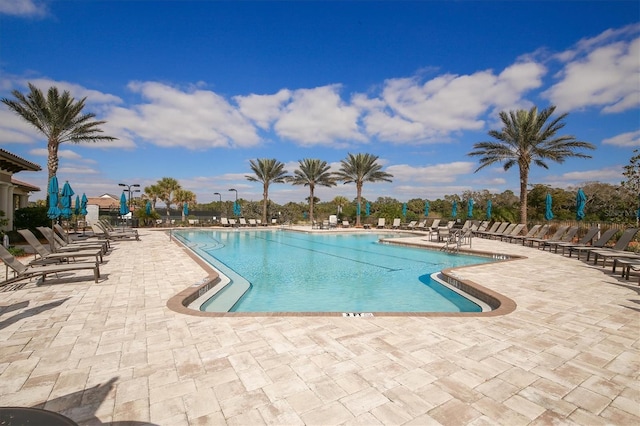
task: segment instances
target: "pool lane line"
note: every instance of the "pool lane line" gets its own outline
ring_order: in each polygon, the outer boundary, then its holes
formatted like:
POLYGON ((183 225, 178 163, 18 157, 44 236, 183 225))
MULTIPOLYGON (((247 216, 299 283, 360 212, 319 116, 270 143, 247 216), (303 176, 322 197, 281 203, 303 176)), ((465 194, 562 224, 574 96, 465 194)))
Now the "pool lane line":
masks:
MULTIPOLYGON (((431 266, 447 266, 442 262, 428 262, 418 259, 411 259, 399 256, 378 253, 360 249, 348 249, 351 251, 357 252, 361 252, 367 254, 373 254, 405 261, 409 261, 431 266)), ((343 249, 344 247, 337 245, 324 243, 314 242, 314 243, 319 245, 337 248, 343 249)), ((300 241, 311 241, 300 238, 296 238, 291 236, 287 236, 286 238, 300 241)), ((377 247, 382 247, 383 245, 379 243, 375 243, 377 247)), ((269 239, 264 238, 265 240, 278 242, 277 241, 269 239)))
POLYGON ((403 270, 396 268, 392 268, 368 262, 358 260, 346 257, 336 255, 325 251, 315 250, 290 244, 285 243, 270 239, 255 236, 254 238, 261 239, 273 243, 295 248, 299 250, 304 250, 309 252, 313 252, 332 257, 345 260, 370 266, 372 266, 384 269, 388 272, 393 272, 403 270))

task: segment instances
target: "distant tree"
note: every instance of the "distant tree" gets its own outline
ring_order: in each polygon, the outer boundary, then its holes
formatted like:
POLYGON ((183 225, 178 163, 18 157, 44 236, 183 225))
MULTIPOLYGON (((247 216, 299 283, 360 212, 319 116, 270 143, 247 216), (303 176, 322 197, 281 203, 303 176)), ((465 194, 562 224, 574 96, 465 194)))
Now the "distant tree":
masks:
MULTIPOLYGON (((367 182, 378 182, 382 181, 391 182, 392 174, 382 171, 382 166, 376 162, 379 157, 371 154, 355 154, 348 153, 347 158, 341 161, 341 168, 336 174, 337 180, 343 181, 344 184, 351 183, 355 183, 357 192, 356 203, 361 205, 363 183, 367 182)), ((361 214, 356 216, 356 226, 361 226, 361 214)))
POLYGON ((289 177, 283 163, 275 159, 266 159, 262 159, 250 160, 250 166, 255 175, 246 175, 247 180, 255 182, 261 182, 263 185, 263 198, 262 221, 263 223, 267 223, 267 215, 268 193, 269 187, 271 183, 284 183, 289 177))
MULTIPOLYGON (((197 202, 195 193, 189 190, 184 189, 180 188, 173 191, 173 201, 179 208, 183 206, 185 202, 189 205, 194 206, 197 202)), ((183 208, 181 208, 182 222, 185 222, 186 219, 183 208)))
POLYGON ((166 204, 167 210, 167 221, 169 221, 171 204, 172 204, 175 191, 176 191, 182 188, 176 179, 168 177, 164 177, 156 183, 159 189, 158 198, 162 200, 166 204))
POLYGON ((159 199, 162 192, 161 188, 158 184, 154 184, 143 188, 147 199, 150 200, 152 206, 152 210, 155 211, 156 207, 157 200, 159 199))
POLYGON ((307 158, 299 161, 299 167, 288 180, 294 185, 301 185, 308 186, 310 192, 309 199, 309 218, 312 224, 314 220, 314 204, 315 198, 314 193, 316 185, 326 186, 327 187, 336 186, 336 179, 330 171, 330 166, 323 160, 307 158))
POLYGON ((78 143, 83 142, 111 141, 117 139, 110 136, 102 135, 102 131, 99 126, 106 123, 105 121, 94 121, 95 114, 82 112, 85 105, 86 97, 76 102, 69 92, 65 90, 61 95, 55 86, 48 89, 46 98, 41 90, 29 82, 30 93, 26 95, 16 90, 12 91, 15 100, 4 98, 0 100, 25 121, 33 126, 47 138, 48 159, 47 163, 48 171, 48 180, 57 173, 59 161, 58 156, 59 145, 66 142, 78 143))
POLYGON ((593 144, 577 140, 574 136, 569 135, 559 136, 555 135, 566 125, 561 121, 569 115, 565 113, 556 118, 550 119, 556 108, 551 106, 538 113, 537 107, 533 107, 529 110, 519 110, 499 113, 504 127, 500 130, 490 130, 487 134, 498 141, 487 141, 474 144, 474 150, 467 155, 480 157, 480 166, 475 170, 476 172, 488 166, 498 163, 503 163, 504 170, 509 170, 512 166, 517 165, 520 173, 520 219, 521 223, 527 223, 527 193, 530 168, 532 163, 548 170, 547 159, 561 164, 567 157, 592 158, 576 150, 583 149, 596 149, 593 144))

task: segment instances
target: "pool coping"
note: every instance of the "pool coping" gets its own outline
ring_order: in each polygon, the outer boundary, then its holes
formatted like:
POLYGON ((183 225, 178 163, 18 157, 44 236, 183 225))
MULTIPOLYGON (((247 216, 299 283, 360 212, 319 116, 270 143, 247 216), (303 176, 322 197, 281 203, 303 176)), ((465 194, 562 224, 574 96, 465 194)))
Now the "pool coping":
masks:
MULTIPOLYGON (((303 316, 307 317, 320 316, 328 316, 337 317, 346 316, 341 312, 206 312, 193 309, 189 307, 192 302, 222 282, 217 271, 189 248, 176 238, 170 238, 173 242, 179 245, 187 255, 197 263, 207 274, 205 278, 173 296, 167 301, 166 306, 172 311, 183 314, 200 317, 260 317, 283 316, 303 316)), ((380 317, 418 316, 423 317, 493 317, 506 315, 514 311, 518 307, 515 301, 491 289, 459 275, 458 271, 471 267, 477 267, 478 264, 443 269, 440 272, 447 283, 481 300, 491 306, 492 310, 483 312, 366 312, 367 316, 380 317)), ((491 264, 527 259, 523 256, 461 248, 460 253, 493 258, 497 260, 491 264)), ((435 246, 426 245, 409 242, 399 242, 385 239, 384 241, 390 244, 403 245, 426 250, 436 250, 435 246)), ((255 228, 248 228, 239 231, 248 230, 255 230, 255 228)), ((411 231, 414 235, 419 233, 411 231)))

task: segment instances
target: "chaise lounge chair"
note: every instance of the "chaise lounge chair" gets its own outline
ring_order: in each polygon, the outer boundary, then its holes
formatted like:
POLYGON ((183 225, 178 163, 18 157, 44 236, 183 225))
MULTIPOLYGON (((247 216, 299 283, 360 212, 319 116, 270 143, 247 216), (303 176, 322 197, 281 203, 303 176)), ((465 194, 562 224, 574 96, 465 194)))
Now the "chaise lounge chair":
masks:
POLYGON ((401 224, 401 219, 399 218, 394 218, 392 225, 392 229, 399 229, 401 224))
POLYGON ((108 250, 108 240, 79 241, 79 242, 68 243, 57 235, 54 231, 47 227, 35 227, 49 242, 50 247, 52 248, 54 252, 62 252, 97 249, 101 250, 102 254, 106 254, 108 250))
POLYGON ((378 221, 376 228, 379 229, 384 228, 385 226, 385 218, 379 218, 378 221))
POLYGON ((599 259, 602 259, 602 266, 605 267, 607 260, 617 257, 637 258, 639 254, 626 251, 626 249, 637 233, 639 229, 637 228, 630 228, 625 230, 614 246, 611 248, 604 248, 593 250, 587 253, 587 262, 591 253, 594 255, 594 259, 593 264, 596 265, 599 259))
POLYGON ((40 256, 40 259, 36 259, 38 263, 48 263, 69 261, 78 257, 91 257, 95 258, 96 263, 103 261, 102 250, 101 248, 55 253, 48 250, 44 247, 30 230, 27 229, 17 230, 25 239, 30 246, 35 250, 35 254, 40 256))
POLYGON ((90 225, 95 235, 101 235, 108 240, 124 240, 134 238, 139 241, 139 236, 136 230, 132 231, 111 232, 107 228, 103 227, 100 223, 91 223, 90 225))
POLYGON ((576 242, 558 242, 553 245, 554 249, 554 253, 558 253, 558 248, 562 248, 562 255, 564 255, 565 249, 568 249, 572 247, 589 246, 596 235, 600 230, 599 226, 594 226, 589 229, 581 239, 576 242))
POLYGON ((612 228, 602 233, 601 237, 597 240, 591 245, 577 245, 568 247, 569 253, 569 257, 572 257, 572 254, 574 251, 578 253, 578 260, 580 260, 581 254, 582 252, 586 252, 587 254, 591 251, 603 248, 613 237, 619 230, 612 228))
POLYGON ((44 282, 48 274, 55 274, 63 272, 73 272, 81 270, 93 270, 94 274, 94 280, 97 284, 100 275, 98 263, 90 262, 82 262, 59 264, 51 264, 39 265, 33 264, 25 265, 14 257, 4 246, 0 245, 0 257, 7 269, 11 269, 14 273, 14 277, 9 278, 7 273, 6 279, 0 283, 0 287, 14 282, 35 277, 42 277, 42 281, 44 282))
POLYGON ((546 239, 542 237, 530 238, 525 240, 526 245, 533 247, 535 243, 538 249, 546 242, 551 241, 560 241, 562 236, 566 233, 570 226, 563 225, 558 227, 556 231, 550 238, 546 239))
POLYGON ((508 241, 513 237, 517 236, 521 233, 525 226, 525 224, 520 223, 512 227, 510 232, 506 232, 506 230, 503 234, 499 235, 495 235, 494 234, 493 239, 499 239, 502 241, 508 241))
POLYGON ((525 238, 521 240, 523 246, 528 244, 527 243, 531 240, 537 240, 544 239, 544 237, 548 234, 550 229, 550 225, 548 224, 544 224, 546 225, 541 226, 538 231, 534 236, 525 238))
MULTIPOLYGON (((571 242, 577 233, 579 226, 573 226, 568 228, 568 230, 557 240, 552 240, 550 239, 543 242, 541 246, 544 252, 548 246, 550 251, 552 247, 556 247, 557 244, 571 242)), ((557 252, 557 247, 556 250, 557 252)))

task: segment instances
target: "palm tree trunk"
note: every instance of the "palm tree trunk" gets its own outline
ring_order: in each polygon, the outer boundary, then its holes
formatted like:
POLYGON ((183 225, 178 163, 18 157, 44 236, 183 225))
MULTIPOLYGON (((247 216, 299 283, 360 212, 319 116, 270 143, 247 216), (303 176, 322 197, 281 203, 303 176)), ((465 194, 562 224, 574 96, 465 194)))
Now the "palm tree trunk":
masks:
POLYGON ((267 212, 268 192, 268 185, 265 184, 263 187, 263 205, 262 220, 264 224, 267 224, 267 212))
MULTIPOLYGON (((362 183, 357 182, 359 183, 356 184, 357 190, 357 204, 360 205, 361 201, 362 183)), ((356 217, 356 227, 360 227, 361 225, 361 216, 359 213, 356 217)))
POLYGON ((48 159, 47 163, 48 169, 48 181, 50 181, 53 176, 57 173, 59 163, 58 154, 58 149, 59 145, 56 141, 50 140, 47 147, 48 149, 48 159))
POLYGON ((314 215, 314 186, 312 185, 310 185, 310 199, 309 203, 310 207, 310 220, 313 227, 314 215))
POLYGON ((520 223, 524 223, 527 229, 527 214, 528 194, 527 190, 528 182, 528 168, 520 166, 520 223))

